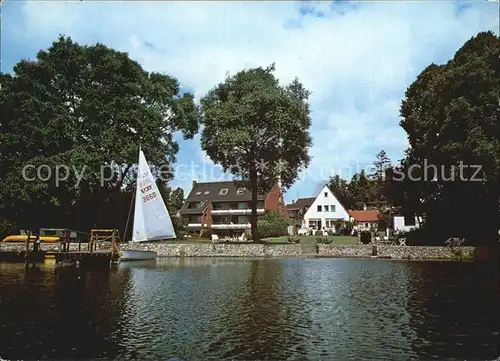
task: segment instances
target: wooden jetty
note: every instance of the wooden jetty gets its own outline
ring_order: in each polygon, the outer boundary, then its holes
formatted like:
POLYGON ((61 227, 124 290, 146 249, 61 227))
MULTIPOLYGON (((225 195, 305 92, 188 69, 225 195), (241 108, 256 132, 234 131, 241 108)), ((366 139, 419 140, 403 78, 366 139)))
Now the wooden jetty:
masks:
POLYGON ((29 231, 25 243, 16 245, 16 249, 8 249, 0 244, 0 261, 23 262, 27 265, 41 263, 53 263, 61 265, 96 266, 109 265, 118 261, 119 255, 119 246, 120 238, 119 231, 115 229, 91 229, 88 241, 84 243, 80 242, 76 243, 72 242, 69 237, 70 231, 65 229, 62 236, 61 236, 57 246, 50 249, 43 249, 45 245, 37 241, 33 241, 29 231))

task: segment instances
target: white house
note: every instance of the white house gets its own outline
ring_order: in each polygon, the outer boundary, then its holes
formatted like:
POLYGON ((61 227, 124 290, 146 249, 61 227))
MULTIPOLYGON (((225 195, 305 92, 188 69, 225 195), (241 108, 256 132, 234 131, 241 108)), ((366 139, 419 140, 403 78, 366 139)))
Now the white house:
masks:
POLYGON ((422 218, 417 216, 413 217, 395 216, 394 217, 393 222, 395 231, 404 232, 408 232, 415 229, 419 228, 422 221, 422 218))
POLYGON ((307 228, 312 227, 313 229, 320 230, 325 229, 335 231, 335 221, 349 221, 349 214, 326 185, 315 199, 305 213, 302 222, 302 228, 307 228))

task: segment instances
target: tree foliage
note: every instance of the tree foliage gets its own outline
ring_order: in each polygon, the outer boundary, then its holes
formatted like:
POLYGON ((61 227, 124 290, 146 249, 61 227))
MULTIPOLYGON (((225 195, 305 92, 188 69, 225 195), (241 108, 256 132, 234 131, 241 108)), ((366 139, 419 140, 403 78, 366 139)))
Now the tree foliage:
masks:
POLYGON ((377 171, 373 174, 368 175, 363 169, 358 173, 354 174, 352 178, 348 181, 337 175, 330 177, 327 183, 328 187, 346 209, 355 210, 362 210, 365 206, 379 208, 387 206, 387 201, 385 195, 387 184, 387 177, 384 175, 391 169, 388 165, 390 160, 383 150, 377 155, 377 159, 374 163, 375 167, 379 164, 380 171, 376 167, 377 171), (380 155, 383 154, 383 162, 380 164, 380 155), (379 176, 379 172, 383 172, 384 176, 379 176))
POLYGON ((308 101, 309 93, 297 79, 286 86, 281 86, 273 73, 275 69, 274 64, 266 68, 262 67, 240 71, 235 75, 226 77, 225 81, 214 87, 201 101, 204 113, 204 127, 201 139, 202 148, 214 163, 222 165, 223 169, 230 172, 252 192, 251 213, 252 236, 255 241, 259 241, 257 229, 257 195, 259 191, 269 191, 280 179, 282 189, 288 189, 296 179, 301 169, 308 166, 310 159, 308 152, 312 142, 309 132, 311 121, 308 101))
POLYGON ((0 192, 0 217, 12 219, 25 226, 54 225, 87 227, 94 224, 93 208, 105 201, 118 207, 117 199, 130 200, 131 190, 121 191, 122 181, 137 162, 139 144, 145 152, 150 163, 157 166, 172 165, 179 148, 173 134, 180 130, 186 138, 192 138, 198 130, 199 112, 190 93, 181 94, 178 81, 171 76, 147 72, 127 55, 100 44, 82 46, 61 35, 47 50, 40 50, 35 60, 22 60, 14 66, 13 74, 3 74, 0 79, 0 179, 2 186, 0 192), (45 182, 37 180, 26 183, 22 176, 22 168, 28 164, 38 165, 47 164, 55 170, 56 165, 72 166, 69 178, 56 187, 53 177, 45 182), (100 183, 101 166, 112 165, 116 182, 100 183), (74 171, 83 172, 83 177, 79 183, 74 171), (90 198, 96 203, 87 207, 90 198), (76 209, 86 212, 75 214, 76 209))
POLYGON ((259 236, 261 238, 280 237, 288 234, 287 227, 288 229, 288 223, 282 215, 277 212, 267 212, 258 218, 257 225, 259 236))
POLYGON ((499 110, 500 88, 500 38, 489 32, 483 32, 468 41, 458 50, 453 58, 444 65, 430 64, 408 88, 401 106, 401 125, 407 133, 410 146, 402 166, 402 171, 407 177, 410 172, 416 181, 399 182, 405 189, 403 198, 425 216, 426 227, 438 243, 449 237, 467 237, 469 244, 495 238, 499 226, 499 207, 500 123, 499 110), (467 166, 460 177, 460 163, 467 166), (438 173, 434 173, 432 166, 437 166, 438 173), (414 165, 420 165, 422 169, 417 169, 414 165), (428 164, 426 172, 423 167, 428 164))

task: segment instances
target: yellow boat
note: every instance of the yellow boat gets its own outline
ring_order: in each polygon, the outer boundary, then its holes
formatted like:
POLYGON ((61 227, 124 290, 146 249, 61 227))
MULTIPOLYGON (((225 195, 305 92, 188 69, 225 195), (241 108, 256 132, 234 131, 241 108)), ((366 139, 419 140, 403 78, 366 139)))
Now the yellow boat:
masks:
MULTIPOLYGON (((1 241, 4 242, 26 242, 28 236, 26 235, 11 235, 6 237, 1 241)), ((59 241, 61 237, 55 236, 43 236, 39 237, 41 242, 46 243, 55 243, 59 241)), ((35 241, 37 237, 32 235, 31 237, 30 235, 30 241, 35 241)))

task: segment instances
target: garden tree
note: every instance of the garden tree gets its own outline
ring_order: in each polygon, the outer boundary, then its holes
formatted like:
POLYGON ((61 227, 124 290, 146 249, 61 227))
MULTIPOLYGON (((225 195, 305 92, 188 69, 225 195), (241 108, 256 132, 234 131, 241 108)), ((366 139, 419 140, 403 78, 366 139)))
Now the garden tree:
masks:
POLYGON ((348 190, 349 188, 349 193, 352 198, 352 204, 354 209, 363 209, 363 205, 373 204, 376 198, 377 194, 377 190, 376 186, 375 181, 367 176, 365 171, 361 169, 361 172, 354 175, 349 183, 348 190))
POLYGON ((391 161, 384 150, 382 150, 376 155, 376 159, 373 164, 374 166, 374 174, 371 175, 371 178, 375 180, 374 184, 376 188, 376 196, 374 200, 378 208, 388 205, 387 199, 384 194, 384 189, 387 185, 387 181, 386 177, 387 171, 391 166, 391 161))
POLYGON ((376 159, 373 164, 374 164, 374 174, 371 176, 375 179, 380 183, 382 183, 385 178, 385 170, 391 166, 391 161, 384 150, 382 150, 376 155, 376 159))
MULTIPOLYGON (((181 94, 178 81, 171 76, 147 72, 127 55, 100 44, 82 46, 61 35, 47 50, 40 50, 35 60, 21 60, 14 68, 13 74, 2 75, 0 79, 0 180, 3 185, 0 191, 0 217, 15 219, 21 223, 36 219, 53 224, 69 220, 63 216, 86 202, 85 197, 94 199, 93 194, 99 194, 98 201, 110 201, 121 197, 122 180, 137 161, 139 144, 145 152, 150 163, 157 166, 172 165, 179 147, 173 136, 175 132, 181 131, 185 138, 192 138, 198 130, 199 112, 190 93, 181 94), (54 176, 47 182, 37 181, 27 182, 23 180, 22 169, 27 164, 48 164, 54 172, 55 165, 66 165, 72 167, 67 179, 58 186, 54 185, 54 176), (115 182, 100 183, 102 165, 109 165, 115 174, 115 182), (84 175, 78 183, 75 170, 84 175)), ((85 216, 93 216, 91 208, 85 215, 79 214, 76 218, 83 225, 85 216)))
POLYGON ((264 238, 277 237, 287 235, 288 233, 287 231, 288 223, 284 217, 280 213, 276 212, 267 212, 262 215, 258 217, 257 226, 259 237, 264 238))
POLYGON ((337 175, 330 177, 330 178, 327 184, 329 188, 342 205, 347 209, 351 209, 354 205, 354 201, 350 192, 349 185, 346 180, 337 175))
POLYGON ((161 181, 162 180, 157 180, 157 184, 160 192, 166 204, 168 210, 171 216, 176 214, 181 208, 184 203, 184 191, 182 188, 178 187, 174 189, 165 182, 161 181))
POLYGON ((184 223, 181 217, 180 218, 177 214, 181 208, 184 203, 184 190, 179 187, 174 189, 165 182, 157 178, 157 183, 159 191, 161 195, 164 200, 172 221, 172 223, 177 234, 185 230, 184 223))
POLYGON ((308 166, 310 159, 308 152, 312 142, 309 132, 311 121, 308 101, 309 93, 297 79, 286 86, 281 86, 273 73, 275 69, 274 64, 266 68, 262 67, 240 71, 235 76, 227 76, 225 80, 213 88, 201 101, 204 113, 203 121, 204 127, 201 138, 202 147, 213 162, 221 165, 225 171, 231 172, 241 184, 252 192, 250 220, 253 240, 257 242, 260 240, 257 229, 257 196, 259 191, 268 191, 281 180, 282 191, 288 189, 296 179, 300 170, 308 166))
POLYGON ((491 32, 482 32, 469 40, 458 50, 453 58, 444 65, 430 64, 408 88, 401 106, 401 125, 408 135, 410 147, 407 153, 403 170, 405 175, 412 173, 413 184, 407 192, 417 193, 410 197, 421 201, 421 212, 426 215, 425 226, 439 243, 451 236, 465 236, 470 244, 488 239, 495 240, 499 224, 499 201, 500 127, 499 117, 500 77, 500 38, 491 32), (434 173, 432 166, 437 166, 438 174, 434 173), (459 169, 460 164, 468 168, 459 169))

